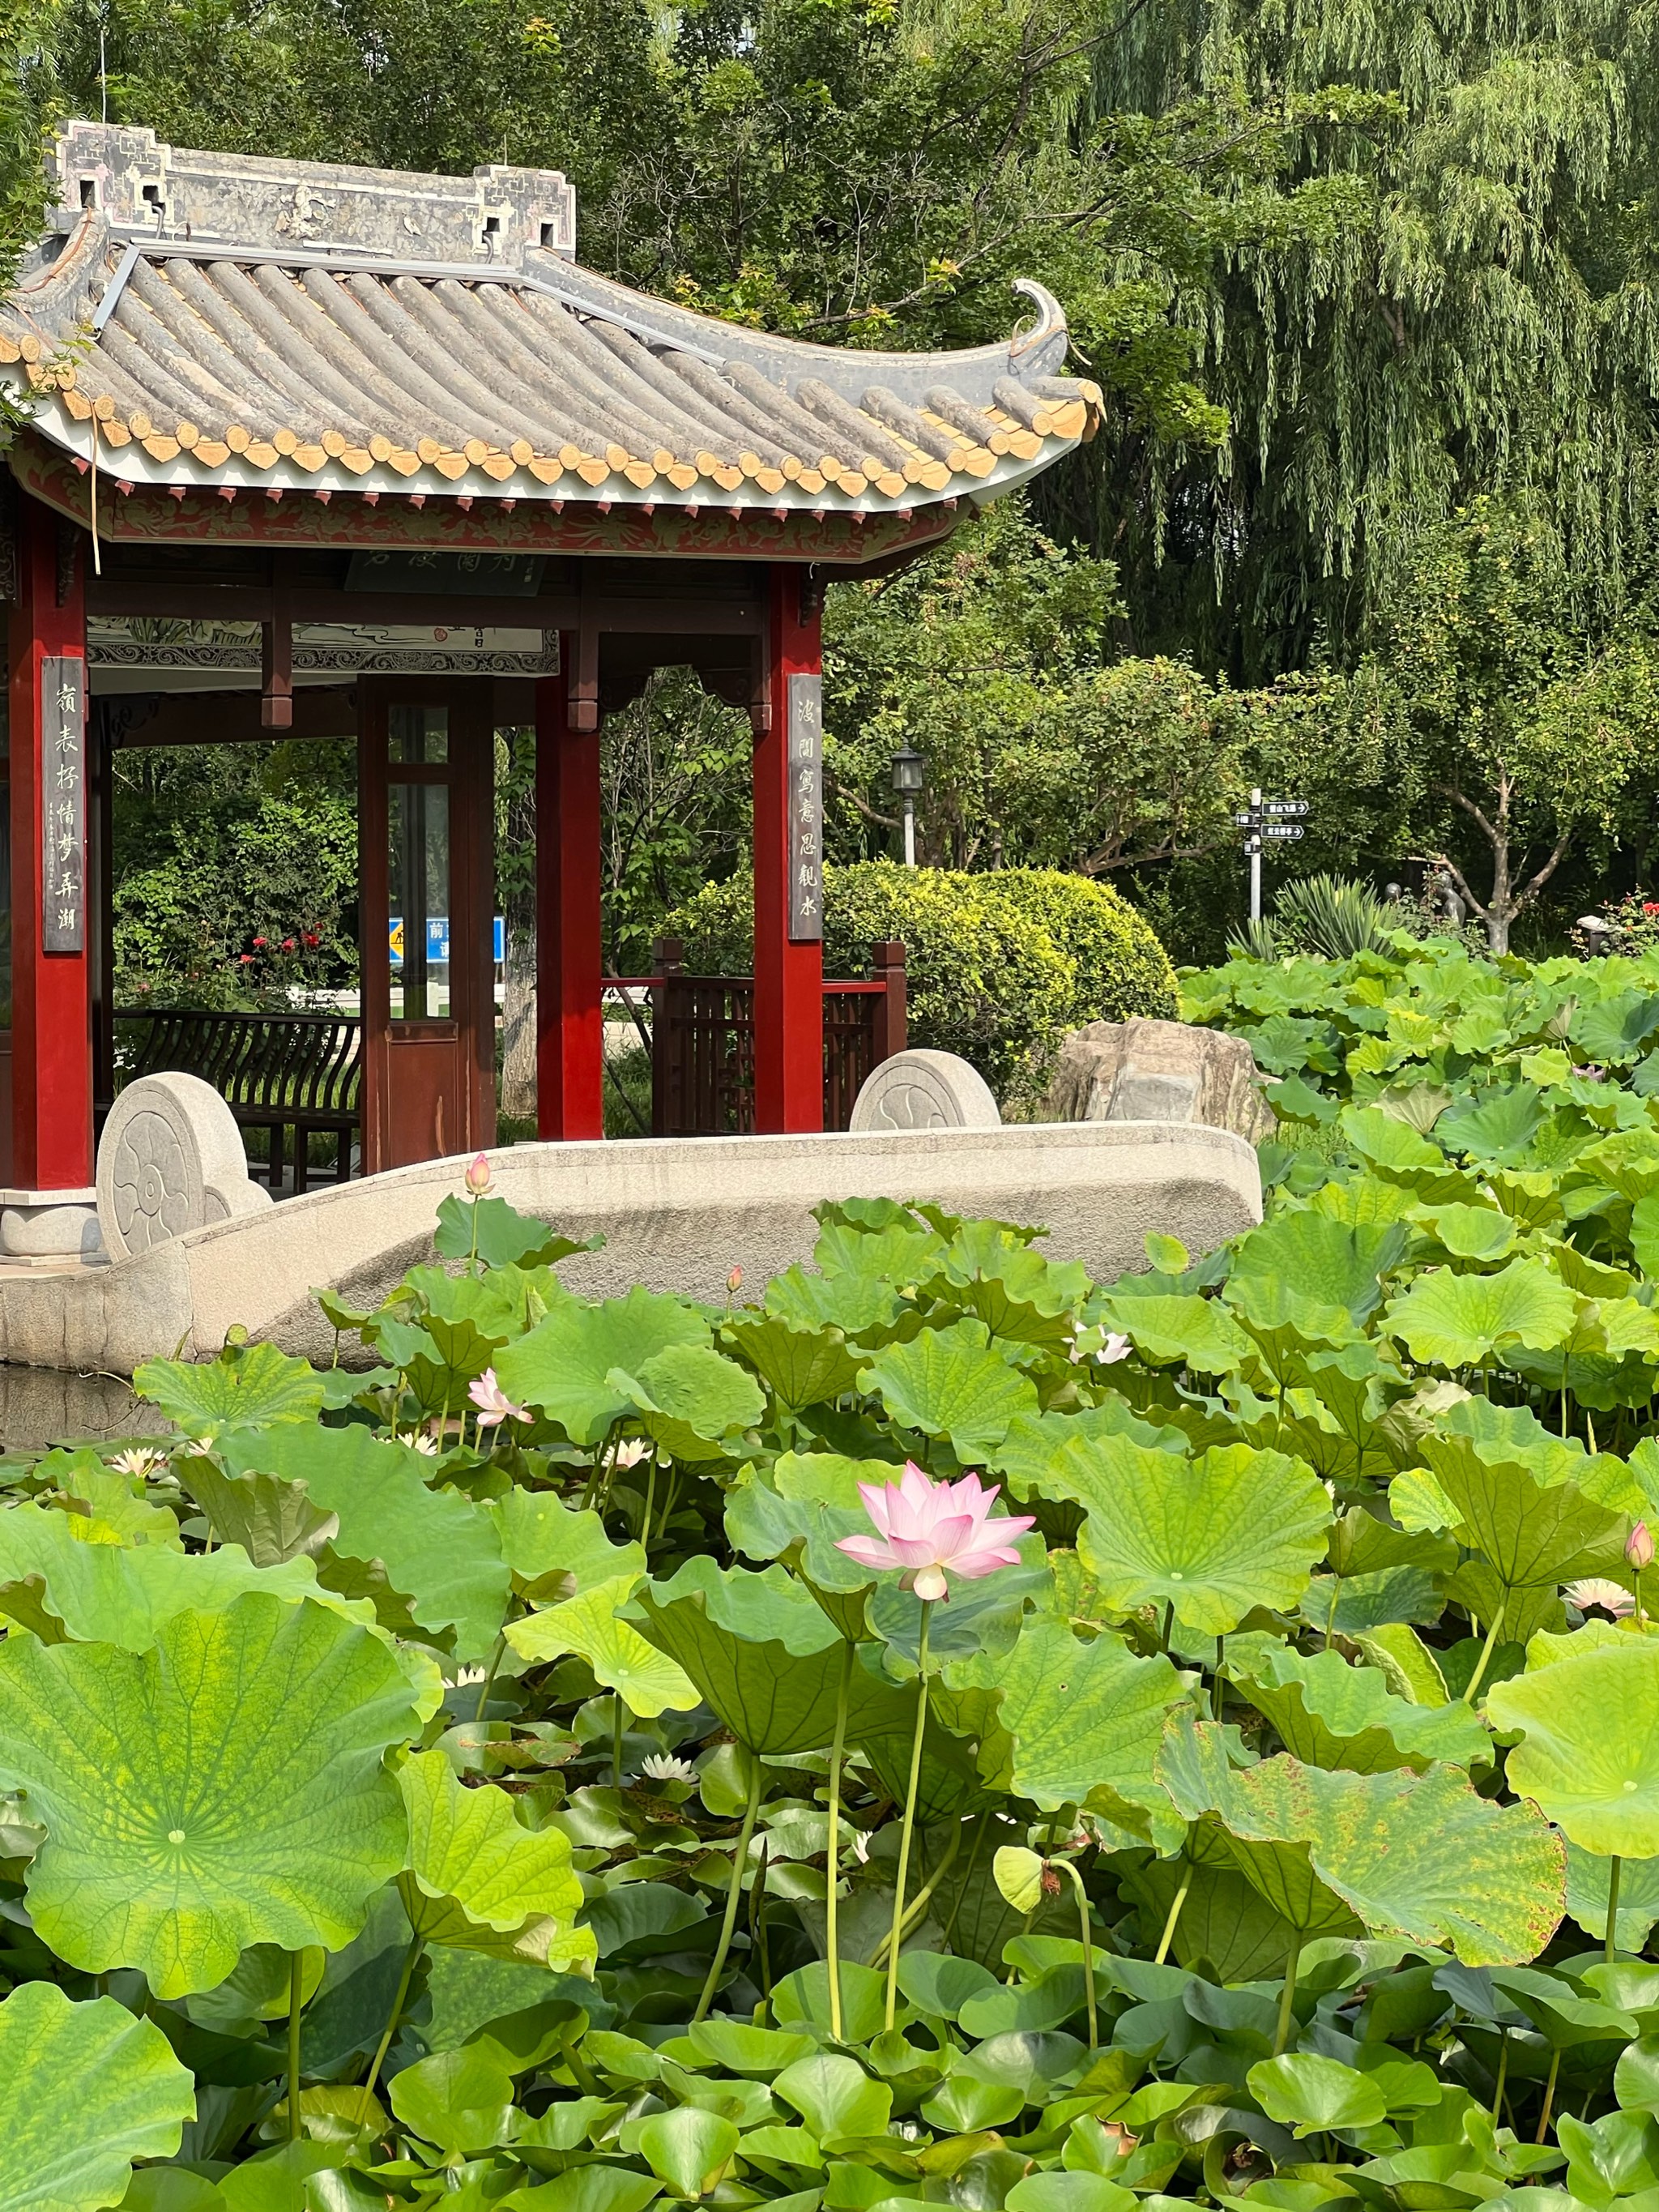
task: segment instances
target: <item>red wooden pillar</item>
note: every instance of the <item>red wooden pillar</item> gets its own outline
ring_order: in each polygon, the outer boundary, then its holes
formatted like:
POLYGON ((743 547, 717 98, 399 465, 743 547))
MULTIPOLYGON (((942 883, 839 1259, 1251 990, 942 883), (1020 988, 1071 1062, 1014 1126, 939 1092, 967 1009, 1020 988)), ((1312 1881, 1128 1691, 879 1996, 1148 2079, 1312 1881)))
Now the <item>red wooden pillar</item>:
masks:
POLYGON ((761 1133, 819 1131, 823 1121, 821 854, 821 714, 816 679, 821 675, 820 611, 804 570, 779 564, 770 568, 769 725, 756 738, 753 774, 755 1041, 755 1127, 761 1133))
POLYGON ((40 504, 20 494, 17 504, 19 596, 7 628, 9 665, 9 827, 12 913, 12 1186, 30 1191, 85 1193, 94 1179, 89 890, 88 886, 85 576, 83 535, 40 504))
POLYGON ((577 730, 569 703, 578 640, 561 635, 561 674, 537 684, 537 910, 538 1127, 542 1139, 599 1139, 604 1135, 601 896, 600 744, 596 701, 578 702, 580 719, 593 723, 590 730, 577 730))

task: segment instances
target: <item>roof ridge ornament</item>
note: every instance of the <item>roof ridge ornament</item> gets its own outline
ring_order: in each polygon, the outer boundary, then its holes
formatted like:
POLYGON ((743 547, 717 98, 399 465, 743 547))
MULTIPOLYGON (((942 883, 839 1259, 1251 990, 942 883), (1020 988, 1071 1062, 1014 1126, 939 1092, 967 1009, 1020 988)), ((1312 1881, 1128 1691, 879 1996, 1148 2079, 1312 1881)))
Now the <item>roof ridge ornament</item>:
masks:
POLYGON ((1018 327, 1009 341, 1010 366, 1048 375, 1056 373, 1065 360, 1069 346, 1069 334, 1065 312, 1055 296, 1037 281, 1022 276, 1012 281, 1012 291, 1031 301, 1037 309, 1037 319, 1028 327, 1018 327))
POLYGON ((482 164, 463 177, 179 148, 159 143, 153 130, 75 118, 59 126, 47 167, 56 200, 51 226, 60 233, 96 210, 124 240, 137 235, 157 245, 229 243, 253 256, 290 249, 343 248, 410 264, 454 264, 519 270, 529 254, 545 253, 568 260, 574 253, 574 192, 562 172, 495 163, 482 164))

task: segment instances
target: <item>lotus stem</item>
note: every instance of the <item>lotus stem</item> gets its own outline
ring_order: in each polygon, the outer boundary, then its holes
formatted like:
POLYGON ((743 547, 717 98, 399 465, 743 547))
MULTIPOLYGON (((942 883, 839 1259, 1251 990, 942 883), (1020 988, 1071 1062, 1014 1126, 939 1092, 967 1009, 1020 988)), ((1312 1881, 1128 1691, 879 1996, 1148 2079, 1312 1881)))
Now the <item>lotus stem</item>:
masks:
POLYGON ((1097 2001, 1093 1966, 1091 1911, 1087 1893, 1079 1871, 1073 1860, 1067 1858, 1060 1861, 1072 1879, 1079 1903, 1080 1918, 1087 2024, 1088 2049, 1092 2057, 1098 2046, 1097 2001))
POLYGON ((378 2045, 362 2089, 361 2112, 365 2122, 368 2119, 369 2106, 385 2060, 401 2020, 415 1968, 424 1944, 422 1936, 417 1933, 411 1936, 384 2033, 378 2045))
POLYGON ((1299 1932, 1293 1936, 1287 1956, 1284 1982, 1277 2021, 1273 2056, 1276 2057, 1285 2051, 1293 2024, 1293 2007, 1303 1938, 1299 1932))
POLYGON ((614 1788, 621 1789, 623 1777, 623 1703, 619 1692, 613 1692, 612 1762, 612 1779, 614 1788))
POLYGON ((1614 1962, 1617 1952, 1616 1924, 1621 1869, 1621 1858, 1615 1854, 1610 1856, 1608 1898, 1604 1948, 1606 1962, 1610 1965, 1614 1962))
MULTIPOLYGON (((963 1823, 957 1821, 934 1872, 906 1907, 901 1934, 901 1943, 911 1935, 921 1922, 932 1899, 955 1862, 959 1851, 963 1823)), ((879 1970, 886 1962, 891 1942, 891 1930, 882 1938, 869 1962, 872 1967, 879 1970)))
POLYGON ((702 2021, 708 2014, 727 1957, 742 1893, 747 1854, 757 1821, 763 1786, 763 1770, 759 1756, 751 1751, 748 1753, 751 1763, 750 1784, 742 1826, 734 1850, 732 1869, 720 1936, 708 1977, 691 2019, 692 2026, 702 2021))
POLYGON ((649 1462, 646 1498, 641 1525, 641 1544, 647 1551, 651 1539, 651 1528, 658 1465, 657 1456, 653 1451, 649 1462))
POLYGON ((300 2099, 301 2063, 301 2027, 303 1995, 304 1951, 302 1948, 290 1954, 289 2005, 287 2040, 288 2093, 288 2130, 289 2141, 295 2143, 301 2139, 301 2117, 300 2099))
POLYGON ((474 1714, 474 1725, 483 1723, 495 1676, 506 1649, 504 1630, 496 1638, 487 1670, 482 1684, 474 1714))
POLYGON ((1501 2123, 1501 2109, 1505 2087, 1510 2051, 1509 2031, 1507 2026, 1501 2026, 1500 2030, 1500 2056, 1492 2112, 1494 2123, 1501 2123))
POLYGON ((890 2031, 895 2025, 897 2000, 897 1971, 904 1914, 905 1895, 913 1839, 928 1703, 927 1668, 931 1601, 923 1598, 921 1602, 921 1620, 918 1649, 918 1685, 916 1717, 905 1808, 902 1821, 888 1961, 884 2018, 884 2029, 890 2031))
POLYGON ((979 1856, 986 1837, 989 1833, 992 1815, 988 1810, 976 1818, 975 1836, 962 1881, 958 1885, 941 1939, 943 1944, 949 1944, 978 1863, 979 1856))
POLYGON ((847 1719, 854 1648, 852 1643, 844 1641, 838 1682, 834 1734, 830 1762, 827 1849, 826 1942, 831 2037, 837 2043, 844 2039, 838 1934, 838 1907, 841 1797, 847 1719))
POLYGON ((1508 1593, 1505 1589, 1494 1615, 1473 1674, 1463 1694, 1462 1703, 1473 1705, 1497 1643, 1506 1612, 1508 1593))
POLYGON ((1191 1884, 1194 1869, 1190 1861, 1187 1865, 1167 1917, 1153 1963, 1163 1965, 1166 1960, 1191 1884))
POLYGON ((1561 2047, 1558 2045, 1553 2051, 1540 2118, 1534 2138, 1534 2144, 1543 2145, 1547 2136, 1561 2057, 1561 2047))

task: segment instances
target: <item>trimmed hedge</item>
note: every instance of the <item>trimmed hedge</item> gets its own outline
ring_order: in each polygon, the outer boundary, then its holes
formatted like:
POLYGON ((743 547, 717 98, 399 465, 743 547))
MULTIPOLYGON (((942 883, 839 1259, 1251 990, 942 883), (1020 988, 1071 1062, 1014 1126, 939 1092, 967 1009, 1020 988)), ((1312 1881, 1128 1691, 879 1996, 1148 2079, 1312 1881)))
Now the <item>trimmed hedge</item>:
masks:
MULTIPOLYGON (((851 975, 866 973, 870 945, 878 939, 902 939, 908 961, 910 1034, 913 1043, 955 1052, 978 1067, 1001 1098, 1028 1101, 1042 1090, 1063 1036, 1090 1020, 1175 1015, 1176 983, 1164 949, 1144 920, 1110 888, 1059 871, 1009 870, 977 873, 903 866, 879 860, 825 868, 825 974, 851 975)), ((667 928, 684 940, 688 967, 704 973, 748 974, 752 966, 751 881, 746 873, 705 888, 669 917, 667 928)))

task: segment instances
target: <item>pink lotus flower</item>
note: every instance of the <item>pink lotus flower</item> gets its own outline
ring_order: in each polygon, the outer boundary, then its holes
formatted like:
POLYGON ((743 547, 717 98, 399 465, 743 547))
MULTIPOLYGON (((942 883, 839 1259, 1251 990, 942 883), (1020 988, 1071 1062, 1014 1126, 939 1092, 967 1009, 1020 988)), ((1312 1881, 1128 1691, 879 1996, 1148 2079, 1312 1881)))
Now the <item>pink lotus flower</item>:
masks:
POLYGON ((1626 1559, 1638 1573, 1652 1565, 1656 1553, 1655 1540, 1645 1522, 1637 1520, 1625 1547, 1626 1559))
POLYGON ((927 1601, 948 1597, 947 1570, 968 1580, 983 1577, 1002 1567, 1018 1564, 1018 1555, 1009 1540, 1033 1526, 1033 1516, 988 1517, 1000 1486, 985 1489, 975 1474, 966 1474, 955 1482, 933 1482, 915 1464, 908 1462, 899 1483, 859 1484, 860 1493, 878 1536, 854 1535, 838 1540, 837 1547, 862 1565, 877 1570, 903 1569, 901 1585, 927 1601))
POLYGON ((465 1182, 468 1192, 476 1197, 483 1194, 489 1189, 492 1179, 490 1168, 486 1154, 481 1150, 469 1164, 465 1173, 465 1182))
POLYGON ((511 1401, 501 1389, 492 1366, 471 1382, 469 1390, 470 1401, 477 1410, 477 1425, 480 1430, 495 1427, 508 1419, 525 1423, 530 1422, 532 1417, 529 1411, 511 1401))
POLYGON ((1632 1595, 1618 1583, 1607 1578, 1590 1577, 1570 1583, 1564 1587, 1566 1601, 1582 1613, 1595 1607, 1615 1619, 1622 1618, 1633 1611, 1634 1601, 1632 1595))

